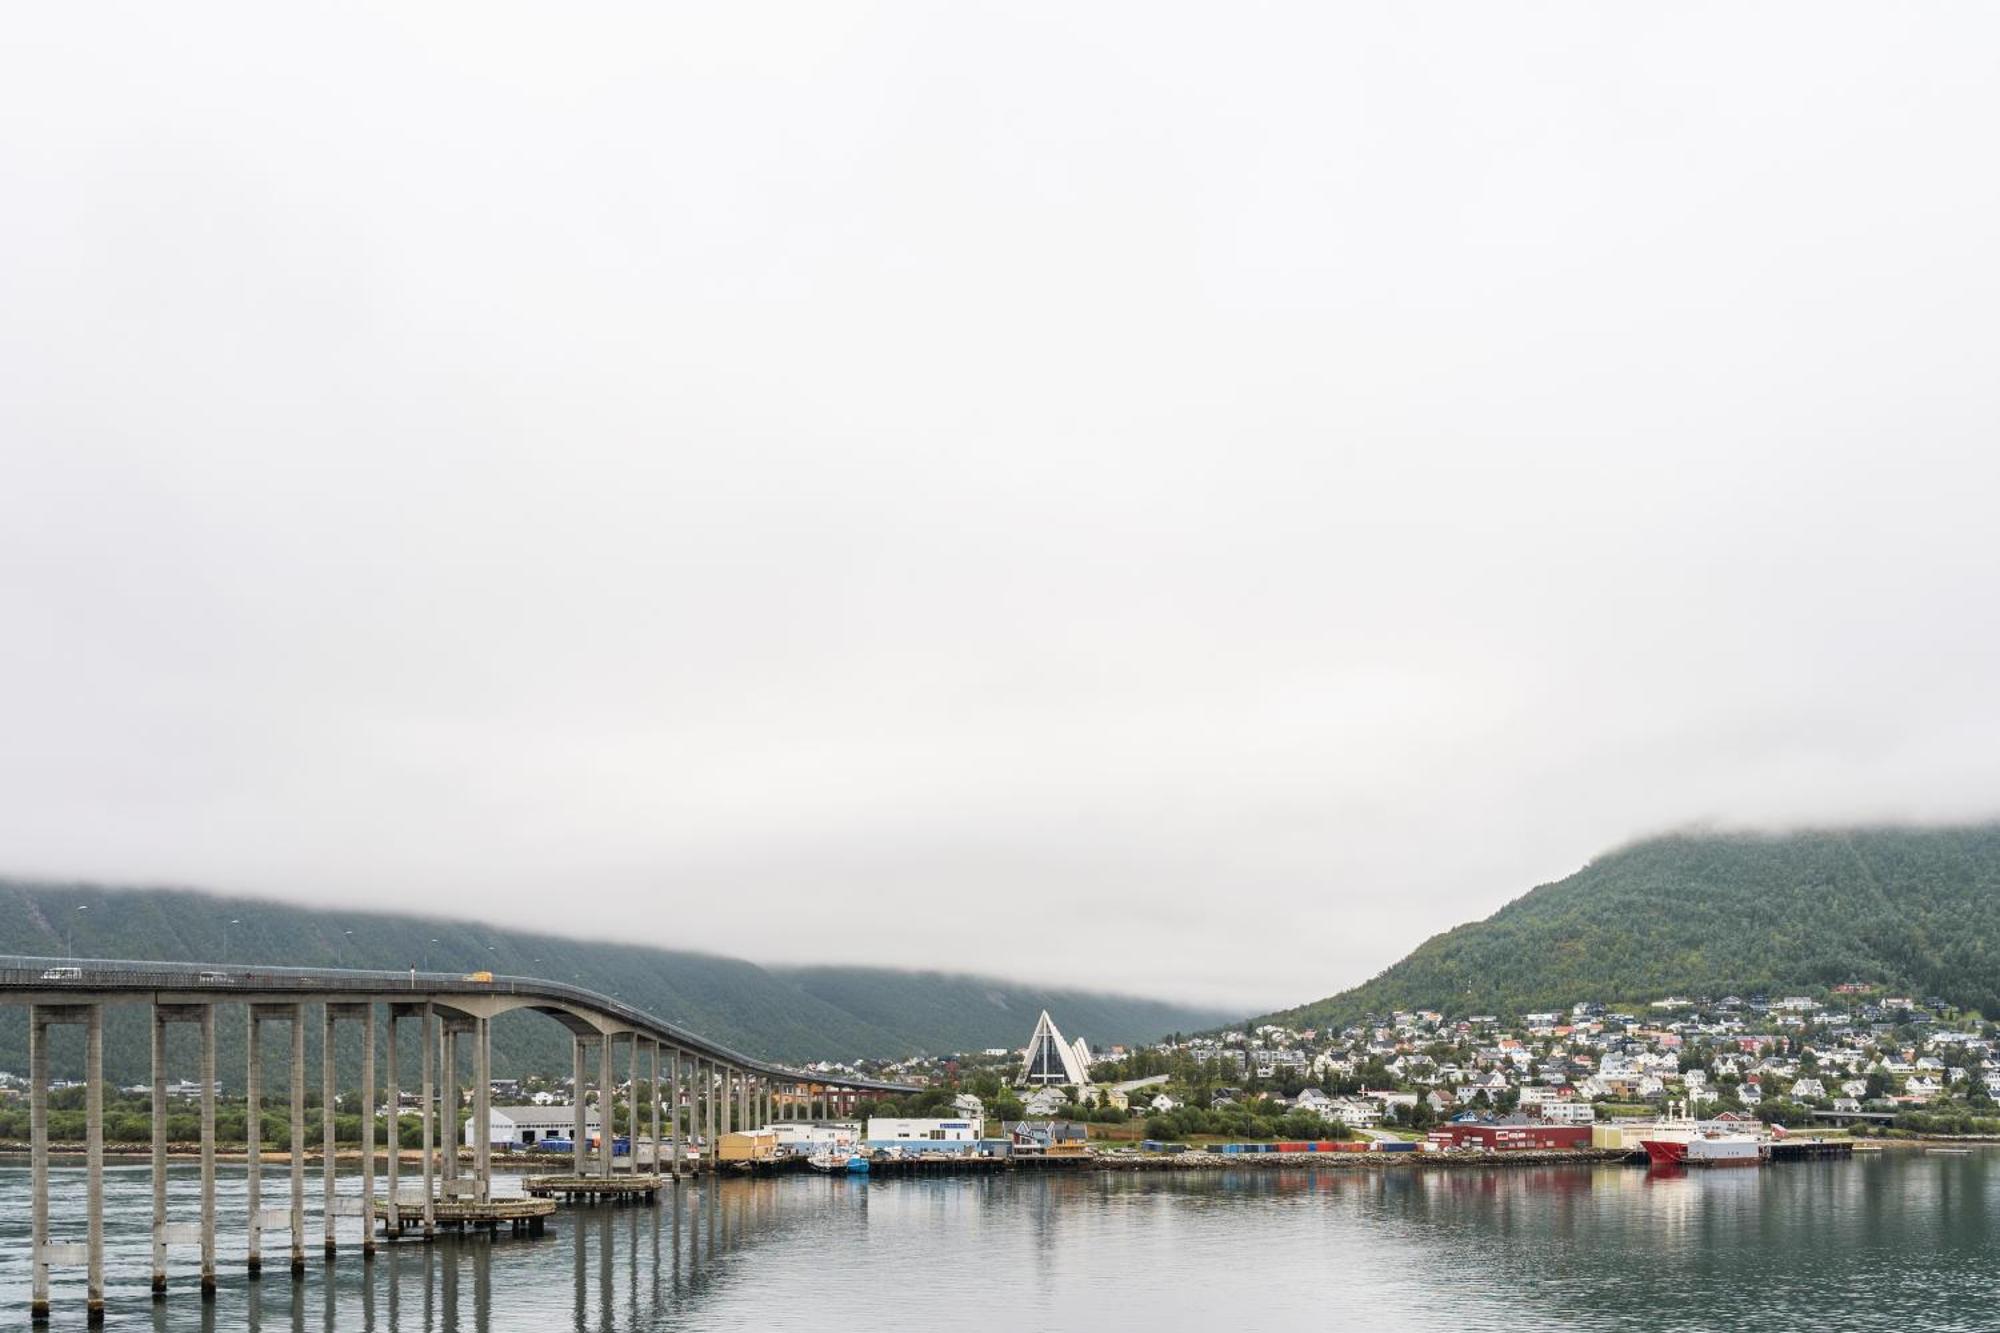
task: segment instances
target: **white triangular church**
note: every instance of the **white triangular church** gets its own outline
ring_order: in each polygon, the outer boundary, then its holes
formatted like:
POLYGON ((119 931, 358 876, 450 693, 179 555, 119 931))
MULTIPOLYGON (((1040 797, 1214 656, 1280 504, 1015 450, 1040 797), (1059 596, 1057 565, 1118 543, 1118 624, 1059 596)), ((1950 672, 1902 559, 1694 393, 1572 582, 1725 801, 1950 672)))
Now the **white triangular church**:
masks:
POLYGON ((1066 1042, 1047 1011, 1043 1010, 1026 1049, 1020 1082, 1032 1086, 1082 1086, 1088 1084, 1087 1059, 1080 1053, 1088 1051, 1080 1039, 1074 1046, 1066 1042))

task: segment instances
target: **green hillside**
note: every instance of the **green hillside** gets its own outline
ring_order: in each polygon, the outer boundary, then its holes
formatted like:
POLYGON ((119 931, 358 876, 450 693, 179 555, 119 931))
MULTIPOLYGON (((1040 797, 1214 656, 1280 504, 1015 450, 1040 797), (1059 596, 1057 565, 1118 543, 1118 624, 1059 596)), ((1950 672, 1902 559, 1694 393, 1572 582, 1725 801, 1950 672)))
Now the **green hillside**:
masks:
MULTIPOLYGON (((1016 1047, 1026 1040, 1040 1008, 1048 1007, 1070 1031, 1098 1043, 1151 1040, 1168 1032, 1211 1026, 1227 1017, 1219 1012, 1139 998, 1032 986, 986 978, 856 967, 777 968, 711 955, 497 929, 469 922, 360 912, 319 911, 182 890, 125 890, 0 880, 0 953, 313 966, 467 971, 476 969, 565 980, 605 993, 749 1054, 779 1060, 886 1058, 992 1046, 1016 1047)), ((568 1038, 557 1025, 529 1013, 495 1020, 495 1075, 569 1070, 568 1038)), ((114 1010, 107 1024, 107 1066, 121 1083, 144 1078, 148 1042, 138 1008, 114 1010)), ((0 1070, 25 1070, 26 1025, 22 1010, 0 1008, 0 1070)), ((226 1074, 243 1068, 243 1034, 233 1016, 223 1021, 220 1060, 226 1074)), ((57 1074, 77 1063, 77 1041, 58 1045, 57 1074)))
POLYGON ((1487 918, 1434 937, 1385 972, 1341 994, 1270 1017, 1270 1021, 1316 1026, 1351 1023, 1364 1014, 1416 1008, 1508 1015, 1582 1001, 1642 1001, 1665 996, 1819 990, 1856 980, 2000 1015, 2000 824, 1951 828, 1877 828, 1761 835, 1686 834, 1647 840, 1602 857, 1566 879, 1537 887, 1487 918))

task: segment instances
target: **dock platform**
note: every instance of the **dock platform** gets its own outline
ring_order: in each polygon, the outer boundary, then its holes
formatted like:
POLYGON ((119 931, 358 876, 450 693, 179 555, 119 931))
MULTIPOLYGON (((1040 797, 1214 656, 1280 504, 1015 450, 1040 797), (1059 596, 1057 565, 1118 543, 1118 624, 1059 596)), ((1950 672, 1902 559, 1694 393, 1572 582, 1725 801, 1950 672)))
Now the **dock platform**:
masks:
POLYGON ((629 1174, 606 1177, 586 1175, 543 1175, 526 1178, 522 1188, 536 1200, 549 1201, 559 1198, 572 1202, 611 1202, 654 1199, 670 1177, 653 1174, 629 1174))
POLYGON ((893 1177, 991 1174, 1006 1171, 1010 1165, 1005 1158, 942 1154, 893 1158, 879 1157, 870 1159, 867 1177, 893 1177))
MULTIPOLYGON (((557 1210, 553 1200, 540 1198, 501 1198, 484 1201, 468 1200, 435 1200, 431 1206, 435 1228, 460 1231, 481 1230, 496 1233, 503 1225, 513 1234, 541 1235, 546 1218, 557 1210)), ((423 1228, 423 1204, 405 1200, 399 1207, 399 1225, 392 1226, 388 1217, 389 1201, 378 1197, 374 1205, 384 1234, 395 1237, 405 1236, 423 1228)))
POLYGON ((1854 1142, 1850 1139, 1793 1139, 1776 1140, 1769 1145, 1769 1157, 1772 1162, 1804 1160, 1823 1158, 1850 1158, 1854 1150, 1854 1142))

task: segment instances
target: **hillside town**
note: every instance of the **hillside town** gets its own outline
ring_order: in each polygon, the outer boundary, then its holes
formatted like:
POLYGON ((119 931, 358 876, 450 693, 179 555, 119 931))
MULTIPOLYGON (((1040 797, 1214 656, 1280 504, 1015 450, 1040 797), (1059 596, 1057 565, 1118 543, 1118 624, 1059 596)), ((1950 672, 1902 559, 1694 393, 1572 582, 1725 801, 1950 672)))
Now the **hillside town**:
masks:
POLYGON ((1401 1010, 1333 1031, 1268 1024, 1092 1053, 1078 1040, 1066 1075, 1017 1090, 1005 1076, 1025 1053, 997 1050, 883 1066, 899 1077, 979 1090, 1013 1113, 1117 1122, 1145 1120, 1149 1138, 1386 1131, 1417 1135, 1445 1126, 1505 1122, 1587 1127, 1602 1121, 1653 1117, 1673 1103, 1697 1116, 1785 1125, 1966 1134, 2000 1132, 2000 1032, 1938 1000, 1888 994, 1856 984, 1836 987, 1827 995, 1663 997, 1642 1007, 1615 1009, 1594 1001, 1515 1016, 1401 1010))

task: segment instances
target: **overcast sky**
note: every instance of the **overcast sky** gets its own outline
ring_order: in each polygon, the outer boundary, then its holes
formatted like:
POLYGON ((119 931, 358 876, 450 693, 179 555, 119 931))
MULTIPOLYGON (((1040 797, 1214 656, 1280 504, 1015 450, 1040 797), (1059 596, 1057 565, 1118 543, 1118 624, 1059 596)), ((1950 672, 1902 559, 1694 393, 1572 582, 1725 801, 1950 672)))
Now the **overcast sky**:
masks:
POLYGON ((1967 818, 2000 812, 2000 172, 2000 12, 1985 5, 1586 4, 414 6, 27 6, 0 45, 0 870, 195 885, 301 901, 432 911, 751 956, 971 969, 1257 1006, 1318 998, 1630 837, 1685 824, 1967 818))

